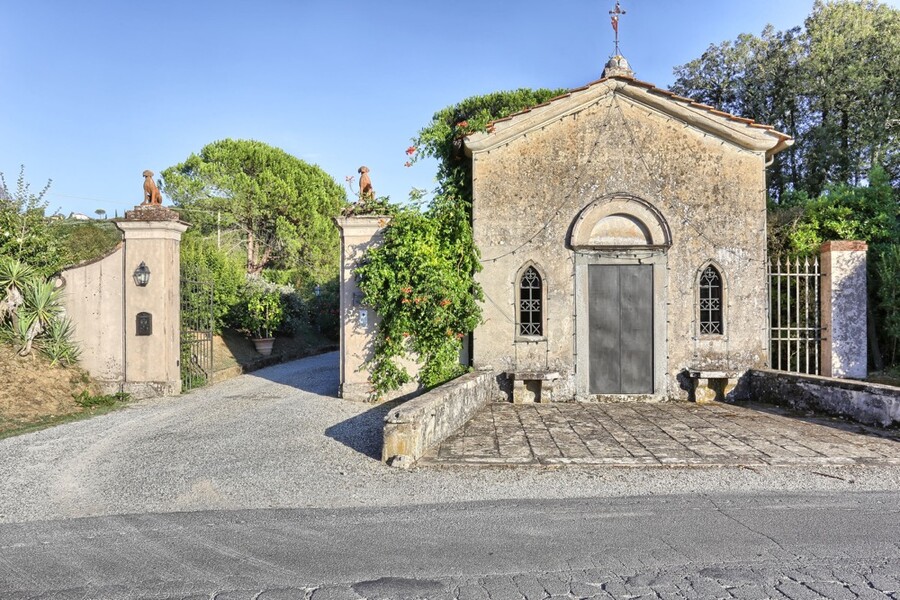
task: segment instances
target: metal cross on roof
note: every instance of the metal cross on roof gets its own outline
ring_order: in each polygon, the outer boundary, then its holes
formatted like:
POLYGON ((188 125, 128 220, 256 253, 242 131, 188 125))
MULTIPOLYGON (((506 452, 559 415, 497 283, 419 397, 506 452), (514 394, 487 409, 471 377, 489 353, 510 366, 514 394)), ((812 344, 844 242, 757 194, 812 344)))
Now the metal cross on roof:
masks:
POLYGON ((616 56, 620 55, 618 28, 620 16, 626 14, 626 11, 622 10, 620 6, 619 0, 617 0, 614 10, 610 10, 611 20, 612 27, 615 33, 615 54, 616 56))

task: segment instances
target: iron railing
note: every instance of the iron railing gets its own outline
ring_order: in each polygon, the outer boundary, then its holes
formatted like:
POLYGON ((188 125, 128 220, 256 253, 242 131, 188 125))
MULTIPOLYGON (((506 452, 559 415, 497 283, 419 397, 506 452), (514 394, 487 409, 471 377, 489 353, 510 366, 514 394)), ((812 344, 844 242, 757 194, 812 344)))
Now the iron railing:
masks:
POLYGON ((769 268, 770 360, 770 368, 789 372, 816 375, 820 373, 820 346, 823 336, 820 315, 820 288, 821 274, 818 256, 808 257, 776 257, 770 260, 769 268))
POLYGON ((213 350, 214 316, 213 284, 209 282, 182 278, 181 285, 181 344, 180 359, 182 390, 184 392, 203 386, 211 382, 213 371, 213 350))

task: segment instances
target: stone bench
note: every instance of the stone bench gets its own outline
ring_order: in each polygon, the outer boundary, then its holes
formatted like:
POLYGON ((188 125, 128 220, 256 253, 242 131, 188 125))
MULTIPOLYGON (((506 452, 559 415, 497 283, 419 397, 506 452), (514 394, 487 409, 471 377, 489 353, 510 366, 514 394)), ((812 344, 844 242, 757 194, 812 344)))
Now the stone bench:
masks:
POLYGON ((741 372, 724 370, 716 370, 712 368, 688 368, 687 372, 692 384, 689 393, 689 400, 698 403, 724 402, 728 394, 734 390, 737 385, 741 372))
POLYGON ((513 383, 513 395, 512 400, 514 404, 539 403, 548 403, 554 400, 555 387, 556 381, 561 378, 557 371, 512 371, 505 374, 513 383))

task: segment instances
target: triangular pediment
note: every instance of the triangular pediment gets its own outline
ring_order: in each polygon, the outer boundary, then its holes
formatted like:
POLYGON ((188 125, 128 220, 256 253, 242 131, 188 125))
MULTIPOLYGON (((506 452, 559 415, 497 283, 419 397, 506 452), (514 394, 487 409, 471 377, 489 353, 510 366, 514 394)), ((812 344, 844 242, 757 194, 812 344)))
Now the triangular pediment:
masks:
POLYGON ((546 103, 493 122, 487 131, 472 134, 463 141, 468 155, 491 150, 576 113, 580 112, 613 95, 625 102, 639 105, 666 117, 677 120, 704 133, 747 150, 765 153, 767 160, 777 153, 793 144, 791 137, 768 126, 723 112, 629 77, 616 76, 603 79, 551 100, 546 103))

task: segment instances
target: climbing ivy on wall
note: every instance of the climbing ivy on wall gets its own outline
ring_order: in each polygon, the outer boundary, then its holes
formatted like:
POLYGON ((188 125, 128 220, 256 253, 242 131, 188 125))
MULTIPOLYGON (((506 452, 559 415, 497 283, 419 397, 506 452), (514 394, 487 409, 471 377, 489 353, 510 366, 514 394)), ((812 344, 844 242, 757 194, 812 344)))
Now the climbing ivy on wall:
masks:
POLYGON ((542 103, 567 90, 518 90, 471 97, 436 113, 429 124, 418 133, 407 153, 409 167, 426 156, 438 159, 437 187, 431 204, 423 209, 418 204, 397 210, 385 231, 383 244, 368 251, 362 265, 355 271, 366 302, 382 318, 375 335, 374 356, 369 365, 372 385, 379 394, 396 389, 412 379, 399 360, 405 356, 413 356, 420 363, 419 380, 425 387, 434 387, 465 372, 459 360, 464 338, 480 323, 483 294, 473 277, 481 268, 478 251, 473 241, 471 224, 472 190, 471 163, 464 153, 463 139, 474 132, 488 130, 491 122, 542 103))

